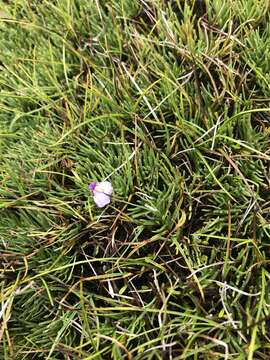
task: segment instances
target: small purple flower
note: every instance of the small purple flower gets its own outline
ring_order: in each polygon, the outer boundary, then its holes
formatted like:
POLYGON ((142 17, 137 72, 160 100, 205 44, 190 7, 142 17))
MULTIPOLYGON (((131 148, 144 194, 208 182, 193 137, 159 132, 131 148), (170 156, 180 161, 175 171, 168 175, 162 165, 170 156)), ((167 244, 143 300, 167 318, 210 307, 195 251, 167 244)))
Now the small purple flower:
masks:
POLYGON ((95 182, 91 183, 88 187, 91 192, 92 192, 94 201, 99 208, 100 208, 104 207, 110 203, 113 190, 112 184, 108 181, 104 181, 99 183, 95 182))

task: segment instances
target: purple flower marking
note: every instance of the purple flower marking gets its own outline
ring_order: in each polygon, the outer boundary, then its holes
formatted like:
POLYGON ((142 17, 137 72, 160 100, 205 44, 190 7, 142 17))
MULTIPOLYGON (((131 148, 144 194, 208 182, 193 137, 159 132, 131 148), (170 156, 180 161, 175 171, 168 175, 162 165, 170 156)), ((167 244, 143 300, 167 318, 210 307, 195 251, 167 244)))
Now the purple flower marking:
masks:
POLYGON ((94 183, 90 183, 88 187, 90 189, 88 190, 94 191, 95 188, 97 184, 96 182, 92 182, 94 183))
POLYGON ((113 191, 113 189, 112 184, 108 181, 104 181, 99 183, 94 182, 90 184, 89 183, 88 189, 92 192, 94 201, 98 207, 102 208, 109 204, 111 200, 111 195, 113 191))

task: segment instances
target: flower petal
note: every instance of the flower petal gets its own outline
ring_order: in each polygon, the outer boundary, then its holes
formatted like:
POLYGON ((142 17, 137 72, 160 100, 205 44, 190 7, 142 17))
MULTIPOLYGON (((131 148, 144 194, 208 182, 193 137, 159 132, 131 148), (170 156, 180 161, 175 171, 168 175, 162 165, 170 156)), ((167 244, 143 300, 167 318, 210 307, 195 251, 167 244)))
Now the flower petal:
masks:
POLYGON ((96 205, 100 208, 104 207, 110 203, 111 199, 107 194, 99 192, 94 192, 94 194, 93 198, 96 205))
POLYGON ((113 188, 111 182, 107 181, 103 181, 103 182, 98 183, 99 188, 101 188, 103 192, 104 193, 108 195, 111 195, 113 191, 113 188))
POLYGON ((94 190, 96 186, 96 182, 93 182, 89 184, 88 187, 90 191, 93 191, 94 190))

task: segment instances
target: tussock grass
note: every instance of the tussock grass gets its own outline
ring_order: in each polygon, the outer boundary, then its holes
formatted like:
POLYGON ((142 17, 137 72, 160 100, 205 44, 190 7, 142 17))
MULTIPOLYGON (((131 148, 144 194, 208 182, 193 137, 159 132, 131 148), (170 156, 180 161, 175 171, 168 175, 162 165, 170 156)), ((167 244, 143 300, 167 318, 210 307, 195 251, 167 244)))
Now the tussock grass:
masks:
POLYGON ((269 5, 268 0, 142 1, 61 0, 53 1, 2 1, 0 15, 1 50, 0 56, 0 177, 1 317, 1 359, 116 359, 269 359, 269 259, 270 224, 269 211, 270 195, 269 160, 270 39, 269 5), (106 209, 96 208, 87 186, 90 181, 110 180, 114 187, 113 201, 106 209))

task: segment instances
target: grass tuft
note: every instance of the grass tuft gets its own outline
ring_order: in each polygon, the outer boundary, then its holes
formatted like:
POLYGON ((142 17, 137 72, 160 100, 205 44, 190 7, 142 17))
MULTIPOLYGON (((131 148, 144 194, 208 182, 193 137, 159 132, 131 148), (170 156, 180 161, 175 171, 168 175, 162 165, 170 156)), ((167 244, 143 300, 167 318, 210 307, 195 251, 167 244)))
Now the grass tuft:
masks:
POLYGON ((270 10, 268 0, 240 0, 140 1, 62 0, 0 1, 0 32, 1 36, 0 67, 0 243, 1 264, 0 357, 7 360, 46 359, 116 359, 265 359, 269 359, 269 278, 270 202, 269 151, 270 71, 269 64, 270 10), (102 210, 97 208, 88 189, 89 182, 106 180, 112 181, 114 192, 111 204, 102 210))

